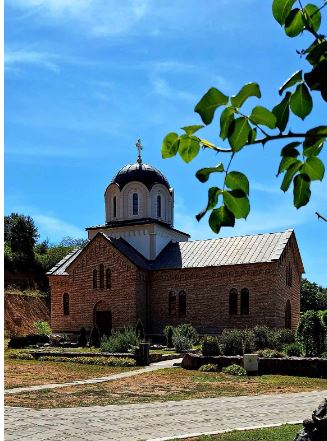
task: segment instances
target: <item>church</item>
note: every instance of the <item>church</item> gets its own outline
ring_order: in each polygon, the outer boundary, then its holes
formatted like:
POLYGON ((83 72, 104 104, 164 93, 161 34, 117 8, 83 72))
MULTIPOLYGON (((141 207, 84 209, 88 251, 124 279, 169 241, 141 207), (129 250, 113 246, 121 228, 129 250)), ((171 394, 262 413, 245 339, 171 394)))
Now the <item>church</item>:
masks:
POLYGON ((89 241, 83 248, 72 251, 53 268, 48 273, 51 292, 51 326, 54 332, 77 333, 82 326, 89 330, 96 324, 102 334, 110 335, 112 330, 135 325, 140 318, 148 336, 161 336, 165 325, 192 324, 200 334, 216 334, 227 328, 248 328, 258 325, 281 328, 295 328, 299 320, 301 276, 304 270, 295 235, 293 230, 272 233, 192 241, 189 234, 174 228, 174 191, 167 179, 158 169, 142 162, 141 146, 138 141, 138 157, 136 163, 124 166, 113 178, 104 193, 105 211, 105 224, 87 227, 89 241))

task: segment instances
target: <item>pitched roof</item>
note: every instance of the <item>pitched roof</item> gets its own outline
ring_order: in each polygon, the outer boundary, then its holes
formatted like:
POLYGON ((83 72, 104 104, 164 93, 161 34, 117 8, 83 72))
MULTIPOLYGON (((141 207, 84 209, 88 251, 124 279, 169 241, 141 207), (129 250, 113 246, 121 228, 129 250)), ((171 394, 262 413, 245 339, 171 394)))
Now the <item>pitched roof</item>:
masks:
MULTIPOLYGON (((273 262, 279 259, 294 230, 288 230, 283 232, 241 236, 184 242, 170 242, 162 251, 154 261, 149 261, 123 239, 117 239, 107 236, 102 233, 98 233, 104 237, 117 249, 139 268, 150 270, 170 269, 204 267, 210 267, 245 264, 273 262)), ((46 274, 50 275, 67 275, 66 269, 78 256, 85 248, 74 250, 63 259, 46 274)))

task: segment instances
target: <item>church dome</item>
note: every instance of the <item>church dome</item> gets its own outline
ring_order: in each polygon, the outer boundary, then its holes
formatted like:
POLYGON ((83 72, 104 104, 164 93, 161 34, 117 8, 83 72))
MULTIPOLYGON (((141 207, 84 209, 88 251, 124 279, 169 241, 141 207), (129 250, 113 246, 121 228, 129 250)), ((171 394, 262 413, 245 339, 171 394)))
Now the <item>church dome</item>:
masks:
POLYGON ((133 164, 129 164, 123 167, 114 177, 111 182, 111 184, 117 184, 121 191, 129 182, 140 182, 144 184, 149 190, 156 184, 160 184, 164 186, 170 191, 170 186, 167 179, 159 170, 152 166, 144 163, 137 162, 133 164))

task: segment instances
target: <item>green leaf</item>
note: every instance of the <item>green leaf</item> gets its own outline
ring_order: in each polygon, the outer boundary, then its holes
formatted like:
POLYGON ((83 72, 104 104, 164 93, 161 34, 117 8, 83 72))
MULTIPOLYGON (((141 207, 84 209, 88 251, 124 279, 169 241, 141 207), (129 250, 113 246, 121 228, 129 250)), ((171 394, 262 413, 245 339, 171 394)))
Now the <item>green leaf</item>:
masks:
POLYGON ((287 191, 291 183, 294 176, 298 171, 300 168, 302 164, 303 163, 299 160, 297 160, 294 164, 289 167, 283 179, 281 186, 281 190, 285 192, 287 191))
POLYGON ((294 205, 297 209, 307 204, 310 199, 311 194, 310 185, 310 179, 307 175, 303 174, 298 174, 294 179, 294 187, 293 191, 294 199, 294 205))
POLYGON ((231 191, 223 191, 223 197, 224 203, 228 209, 232 212, 234 216, 238 219, 247 217, 250 211, 250 205, 249 200, 247 196, 243 191, 239 190, 233 190, 231 191))
POLYGON ((252 128, 250 132, 248 138, 248 144, 253 144, 256 139, 257 134, 257 130, 256 128, 252 128))
POLYGON ((305 26, 309 29, 314 30, 312 31, 316 32, 319 30, 321 23, 321 14, 318 7, 316 5, 312 4, 307 4, 304 8, 304 18, 305 26))
POLYGON ((164 159, 169 158, 174 156, 177 154, 179 146, 179 138, 177 134, 172 132, 171 133, 167 134, 164 139, 162 145, 161 151, 163 160, 164 159))
POLYGON ((215 111, 219 106, 228 104, 228 97, 221 92, 215 88, 210 88, 207 93, 203 96, 196 106, 194 110, 199 114, 203 122, 207 125, 211 123, 213 119, 215 111))
POLYGON ((241 150, 244 145, 248 142, 248 138, 251 130, 252 130, 247 118, 241 117, 236 119, 232 122, 230 126, 228 140, 231 147, 234 152, 241 150))
POLYGON ((285 21, 285 33, 290 37, 294 37, 300 34, 304 29, 304 24, 303 15, 302 11, 298 8, 295 8, 290 12, 285 21))
POLYGON ((264 125, 272 129, 276 127, 277 118, 274 114, 264 107, 260 106, 255 106, 257 107, 254 107, 249 118, 251 122, 256 123, 254 124, 264 125))
POLYGON ((235 111, 233 107, 226 107, 222 113, 221 112, 220 123, 220 137, 223 141, 227 138, 230 125, 234 119, 234 113, 235 111))
POLYGON ((219 233, 221 227, 225 226, 226 227, 233 227, 235 224, 235 218, 233 214, 228 210, 228 208, 223 205, 217 209, 214 209, 211 214, 209 218, 209 224, 213 232, 218 233, 219 233))
POLYGON ((225 184, 232 190, 242 190, 245 194, 249 195, 249 182, 247 176, 240 172, 234 171, 230 171, 226 176, 225 180, 225 184))
POLYGON ((201 212, 196 215, 196 218, 199 222, 205 214, 206 214, 208 210, 211 210, 217 205, 219 196, 221 193, 221 189, 217 187, 210 187, 208 191, 208 201, 207 205, 201 212))
POLYGON ((308 62, 312 65, 316 65, 317 64, 323 59, 327 58, 327 41, 324 41, 320 43, 316 43, 313 45, 306 51, 308 54, 306 58, 308 62))
POLYGON ((194 136, 182 135, 180 136, 179 145, 179 153, 183 160, 187 163, 191 161, 196 157, 199 152, 200 148, 199 139, 194 136))
POLYGON ((253 83, 248 83, 244 85, 238 93, 238 94, 232 97, 231 98, 231 102, 234 107, 239 108, 243 105, 243 104, 249 97, 254 96, 259 98, 261 97, 261 93, 259 85, 257 83, 251 82, 253 83))
POLYGON ((292 165, 297 162, 297 161, 296 157, 283 157, 280 163, 278 171, 277 176, 285 170, 286 170, 292 165))
POLYGON ((298 150, 295 148, 298 147, 301 143, 299 142, 292 142, 288 144, 281 150, 281 156, 284 157, 296 157, 300 154, 298 150))
POLYGON ((208 181, 209 177, 211 173, 222 172, 224 171, 224 167, 222 163, 220 163, 215 167, 203 168, 199 170, 196 172, 196 176, 200 182, 204 183, 204 182, 208 181))
POLYGON ((282 95, 283 91, 302 81, 302 70, 299 70, 292 74, 290 78, 287 79, 280 88, 279 91, 279 95, 282 95))
POLYGON ((308 176, 312 181, 317 180, 322 180, 324 176, 325 168, 323 163, 319 158, 315 157, 309 157, 304 163, 301 168, 301 173, 304 174, 308 175, 308 176))
POLYGON ((314 128, 307 131, 307 135, 303 143, 303 154, 308 157, 315 156, 319 155, 323 147, 327 133, 327 126, 319 126, 314 128))
POLYGON ((284 25, 286 18, 289 14, 291 11, 292 7, 296 0, 274 0, 273 2, 272 9, 273 15, 275 19, 280 25, 284 25))
POLYGON ((309 115, 313 107, 313 103, 311 95, 306 85, 304 84, 299 84, 296 88, 295 92, 293 92, 290 101, 290 107, 293 113, 299 117, 303 120, 309 115))
POLYGON ((205 126, 202 125, 190 125, 192 126, 187 126, 180 128, 183 130, 184 130, 187 135, 192 135, 199 130, 205 126))
POLYGON ((285 96, 280 103, 275 106, 272 110, 272 112, 276 117, 276 125, 280 131, 280 133, 284 131, 287 125, 289 118, 289 102, 291 94, 290 92, 287 92, 285 96))
POLYGON ((322 126, 318 126, 307 131, 307 134, 310 135, 314 135, 326 137, 327 135, 327 126, 321 125, 322 126))
POLYGON ((319 140, 309 145, 307 145, 305 146, 303 142, 303 152, 304 156, 309 157, 314 157, 319 155, 321 151, 324 146, 324 139, 319 139, 319 140))

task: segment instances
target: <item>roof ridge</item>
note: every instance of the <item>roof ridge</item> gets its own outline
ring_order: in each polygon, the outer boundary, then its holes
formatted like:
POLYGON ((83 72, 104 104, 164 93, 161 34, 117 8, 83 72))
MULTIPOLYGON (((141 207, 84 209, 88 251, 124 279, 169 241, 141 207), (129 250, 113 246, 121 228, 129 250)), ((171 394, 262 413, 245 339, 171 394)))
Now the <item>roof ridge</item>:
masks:
POLYGON ((266 235, 283 234, 289 232, 294 232, 294 229, 287 229, 287 230, 272 232, 262 233, 252 234, 248 234, 231 236, 214 238, 202 239, 196 239, 187 241, 186 243, 198 242, 202 242, 216 240, 229 239, 233 238, 250 237, 261 236, 266 235))

